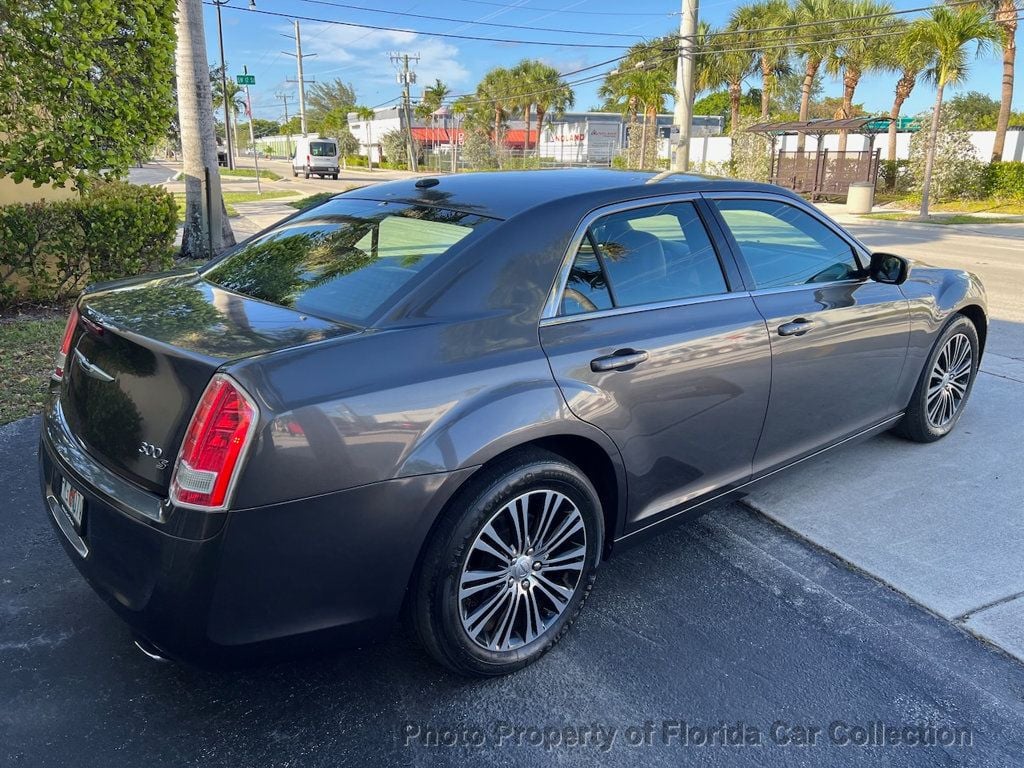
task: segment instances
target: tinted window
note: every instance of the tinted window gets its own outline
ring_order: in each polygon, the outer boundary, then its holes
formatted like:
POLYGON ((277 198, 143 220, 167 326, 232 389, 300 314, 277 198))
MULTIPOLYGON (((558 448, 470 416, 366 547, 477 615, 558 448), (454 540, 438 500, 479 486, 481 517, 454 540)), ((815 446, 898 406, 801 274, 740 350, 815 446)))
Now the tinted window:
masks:
POLYGON ((717 256, 694 206, 689 203, 674 203, 669 205, 653 206, 614 214, 598 219, 589 229, 596 247, 610 287, 611 298, 615 306, 628 306, 724 293, 727 287, 717 256))
POLYGON ((491 221, 479 216, 451 210, 359 200, 333 200, 253 240, 203 272, 206 279, 237 292, 314 315, 363 324, 401 290, 406 290, 419 273, 476 229, 486 226, 491 221))
POLYGON ((563 294, 561 314, 567 315, 612 308, 612 303, 604 271, 592 246, 592 240, 585 238, 578 251, 563 294))
POLYGON ((858 276, 859 267, 850 245, 828 227, 809 214, 789 204, 766 200, 719 200, 714 202, 733 235, 750 270, 757 288, 767 288, 841 280, 858 276))
POLYGON ((337 154, 337 147, 334 142, 314 141, 310 143, 310 155, 317 157, 329 157, 337 154))

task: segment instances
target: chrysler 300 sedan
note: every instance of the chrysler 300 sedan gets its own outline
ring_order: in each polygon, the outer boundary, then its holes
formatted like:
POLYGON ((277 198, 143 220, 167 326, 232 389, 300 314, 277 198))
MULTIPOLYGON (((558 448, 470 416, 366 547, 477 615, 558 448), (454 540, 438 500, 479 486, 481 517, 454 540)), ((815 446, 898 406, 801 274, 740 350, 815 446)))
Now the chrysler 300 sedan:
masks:
POLYGON ((405 617, 434 658, 462 673, 493 676, 521 668, 549 650, 577 617, 604 558, 772 474, 844 443, 889 429, 918 442, 936 441, 954 429, 971 392, 987 333, 985 296, 978 278, 963 271, 931 268, 869 249, 798 196, 768 185, 683 175, 561 170, 398 181, 348 192, 285 220, 200 268, 93 286, 82 294, 67 322, 41 438, 40 476, 47 512, 75 566, 154 654, 204 661, 259 653, 294 643, 361 641, 405 617))

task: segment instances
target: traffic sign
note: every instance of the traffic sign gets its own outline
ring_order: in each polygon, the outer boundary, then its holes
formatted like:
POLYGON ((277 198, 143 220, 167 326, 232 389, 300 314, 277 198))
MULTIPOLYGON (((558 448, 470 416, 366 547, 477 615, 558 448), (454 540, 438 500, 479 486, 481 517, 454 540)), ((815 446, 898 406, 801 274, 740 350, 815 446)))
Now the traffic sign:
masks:
POLYGON ((236 81, 238 85, 247 85, 245 86, 256 85, 255 76, 251 74, 240 74, 236 76, 236 81))

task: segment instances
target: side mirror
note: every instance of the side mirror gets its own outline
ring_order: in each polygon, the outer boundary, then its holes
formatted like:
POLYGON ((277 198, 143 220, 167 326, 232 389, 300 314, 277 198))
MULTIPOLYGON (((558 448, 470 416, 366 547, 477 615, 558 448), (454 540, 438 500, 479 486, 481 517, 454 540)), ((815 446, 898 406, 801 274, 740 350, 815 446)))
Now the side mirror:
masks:
POLYGON ((899 285, 905 282, 909 274, 910 264, 908 260, 903 257, 894 254, 882 252, 876 252, 871 254, 868 275, 874 281, 888 284, 899 285))

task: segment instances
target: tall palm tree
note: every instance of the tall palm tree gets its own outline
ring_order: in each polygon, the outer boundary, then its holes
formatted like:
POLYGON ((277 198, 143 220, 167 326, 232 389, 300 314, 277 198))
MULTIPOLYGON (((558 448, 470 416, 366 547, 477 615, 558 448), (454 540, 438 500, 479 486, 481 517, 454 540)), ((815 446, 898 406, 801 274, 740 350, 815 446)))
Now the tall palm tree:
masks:
POLYGON ((731 23, 723 31, 710 30, 698 40, 705 43, 698 46, 697 56, 700 63, 696 68, 695 88, 699 91, 712 90, 722 87, 727 87, 730 104, 730 131, 734 133, 739 123, 743 81, 755 71, 756 59, 754 52, 746 49, 750 46, 735 43, 737 36, 730 34, 738 29, 731 23))
POLYGON ((911 94, 921 73, 928 65, 933 57, 933 49, 921 37, 913 31, 916 23, 894 22, 896 29, 902 30, 902 34, 886 39, 882 44, 887 50, 886 54, 894 68, 901 73, 896 85, 893 105, 890 112, 891 122, 888 129, 888 139, 887 160, 896 161, 897 124, 902 106, 911 94))
MULTIPOLYGON (((225 126, 225 135, 231 131, 236 155, 241 155, 240 145, 238 139, 237 116, 246 109, 244 90, 229 76, 226 80, 227 84, 228 116, 230 124, 225 126)), ((221 76, 219 66, 211 70, 212 105, 215 110, 222 109, 224 102, 224 80, 221 76)))
POLYGON ((1002 159, 1006 135, 1011 115, 1016 49, 1016 35, 1018 24, 1018 16, 1022 7, 1021 0, 982 0, 978 5, 991 11, 995 22, 1003 32, 1002 47, 1002 57, 1003 69, 1001 98, 991 161, 998 161, 1002 159))
POLYGON ((182 149, 186 205, 181 255, 191 259, 208 259, 223 248, 234 244, 234 237, 226 213, 221 193, 208 62, 205 41, 202 0, 178 0, 176 26, 177 41, 176 56, 177 97, 182 149), (208 211, 204 199, 219 200, 221 205, 208 211), (208 196, 204 194, 204 183, 209 185, 208 196))
MULTIPOLYGON (((415 109, 415 114, 427 122, 428 127, 433 127, 435 119, 435 114, 442 106, 444 100, 450 92, 450 88, 436 77, 434 85, 425 87, 422 100, 415 109)), ((431 135, 431 143, 437 146, 433 135, 431 135)))
MULTIPOLYGON (((825 23, 835 15, 838 4, 836 0, 795 0, 793 8, 793 23, 804 25, 795 30, 793 47, 794 53, 803 61, 804 69, 798 118, 802 122, 809 120, 810 101, 814 84, 823 63, 835 50, 835 25, 825 23)), ((806 134, 800 133, 797 138, 797 151, 801 153, 805 149, 806 134)))
MULTIPOLYGON (((892 11, 890 3, 877 0, 841 0, 836 10, 835 18, 843 19, 847 22, 836 25, 836 36, 840 41, 826 59, 826 71, 833 76, 841 77, 843 82, 843 102, 836 115, 838 119, 851 118, 855 91, 863 75, 867 72, 887 68, 888 64, 884 54, 885 48, 879 42, 891 29, 893 23, 890 16, 881 16, 892 11)), ((848 132, 844 130, 839 135, 839 151, 844 152, 847 146, 848 132)))
POLYGON ((372 147, 372 142, 371 124, 375 116, 375 110, 366 106, 356 106, 355 111, 357 116, 364 124, 364 131, 366 139, 368 171, 373 172, 372 147))
POLYGON ((477 99, 489 106, 493 120, 493 141, 496 149, 499 153, 499 168, 500 166, 500 149, 502 145, 502 128, 505 121, 516 109, 516 101, 512 94, 516 91, 515 77, 512 71, 503 67, 495 67, 486 73, 478 85, 476 91, 477 99))
POLYGON ((538 159, 541 151, 540 144, 540 138, 545 118, 549 113, 559 117, 575 105, 575 95, 573 90, 562 78, 556 68, 538 61, 534 71, 534 81, 538 87, 533 97, 537 118, 537 131, 538 135, 537 152, 538 159))
POLYGON ((930 188, 935 156, 935 149, 941 112, 943 93, 946 86, 960 83, 966 78, 971 60, 990 50, 995 45, 1000 45, 1004 39, 1003 32, 987 11, 975 6, 959 6, 955 8, 939 7, 932 9, 929 15, 916 22, 912 31, 913 35, 932 50, 933 63, 926 72, 926 77, 936 85, 936 97, 933 110, 925 161, 920 216, 925 217, 928 213, 930 188), (974 47, 973 57, 967 52, 973 43, 974 47))
POLYGON ((789 72, 789 45, 790 29, 772 29, 792 24, 792 12, 786 0, 760 0, 738 7, 732 14, 730 24, 739 34, 728 39, 733 47, 759 47, 757 58, 762 80, 761 107, 761 118, 766 119, 769 115, 772 96, 777 88, 778 76, 789 72))

